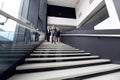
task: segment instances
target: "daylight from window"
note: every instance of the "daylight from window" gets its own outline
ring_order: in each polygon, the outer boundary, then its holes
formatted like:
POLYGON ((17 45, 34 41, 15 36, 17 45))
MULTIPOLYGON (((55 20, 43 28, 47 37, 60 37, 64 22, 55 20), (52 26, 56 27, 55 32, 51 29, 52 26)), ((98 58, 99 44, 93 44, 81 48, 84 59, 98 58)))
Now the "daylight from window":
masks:
MULTIPOLYGON (((16 22, 10 19, 7 20, 5 16, 4 18, 4 16, 0 15, 0 36, 1 36, 7 39, 12 40, 13 40, 16 27, 16 22)), ((18 16, 20 6, 21 0, 0 0, 0 10, 1 10, 17 18, 18 18, 19 14, 18 16)))
MULTIPOLYGON (((18 17, 19 9, 21 1, 22 0, 0 0, 0 10, 1 10, 17 18, 18 17)), ((8 20, 4 25, 0 25, 0 29, 4 30, 5 31, 15 31, 16 23, 13 21, 8 19, 8 20)), ((0 22, 4 22, 6 19, 6 18, 0 15, 0 22)))

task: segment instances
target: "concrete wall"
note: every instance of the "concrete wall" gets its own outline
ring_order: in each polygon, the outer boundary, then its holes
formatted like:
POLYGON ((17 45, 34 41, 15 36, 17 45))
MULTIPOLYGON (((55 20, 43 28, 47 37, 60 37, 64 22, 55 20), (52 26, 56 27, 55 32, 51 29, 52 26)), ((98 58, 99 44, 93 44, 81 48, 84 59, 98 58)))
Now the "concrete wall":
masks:
POLYGON ((42 31, 45 31, 46 27, 46 19, 47 13, 46 15, 47 7, 47 0, 37 0, 33 1, 35 0, 30 0, 29 6, 28 19, 35 27, 36 28, 37 28, 42 31))
POLYGON ((38 21, 38 27, 42 29, 41 30, 45 32, 46 31, 47 21, 47 0, 40 0, 39 10, 38 21))
POLYGON ((38 16, 39 8, 39 1, 41 0, 37 0, 33 1, 35 0, 30 0, 29 4, 29 8, 28 15, 27 17, 30 22, 35 26, 36 29, 37 27, 38 16))
MULTIPOLYGON (((70 36, 66 37, 68 36, 64 37, 66 36, 62 36, 61 39, 62 42, 72 46, 80 49, 81 50, 86 50, 84 51, 92 53, 92 55, 98 55, 102 58, 107 58, 111 59, 114 63, 119 63, 120 65, 120 48, 119 50, 120 44, 120 38, 110 37, 94 37, 80 36, 82 37, 78 36, 74 37, 70 36)), ((67 32, 69 34, 120 34, 120 30, 102 30, 104 31, 100 30, 96 31, 92 30, 73 30, 75 31, 67 32)))

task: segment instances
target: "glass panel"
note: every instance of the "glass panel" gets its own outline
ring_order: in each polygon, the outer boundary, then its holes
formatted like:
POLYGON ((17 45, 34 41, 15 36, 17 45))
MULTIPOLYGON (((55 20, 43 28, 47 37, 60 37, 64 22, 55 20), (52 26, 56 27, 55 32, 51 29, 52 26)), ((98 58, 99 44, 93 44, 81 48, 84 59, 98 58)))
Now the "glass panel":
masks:
POLYGON ((40 39, 42 35, 41 32, 38 31, 33 28, 32 29, 28 28, 27 27, 17 23, 14 21, 10 19, 8 19, 7 22, 6 22, 2 25, 0 25, 0 49, 6 49, 7 46, 7 49, 9 45, 10 49, 14 44, 15 47, 15 45, 19 46, 20 45, 25 45, 28 44, 26 45, 33 43, 33 42, 42 41, 40 39))
POLYGON ((16 65, 18 65, 23 61, 19 61, 21 60, 27 55, 33 51, 37 45, 39 45, 42 40, 44 40, 44 33, 41 32, 34 28, 34 25, 31 24, 30 21, 29 21, 22 17, 20 17, 19 12, 20 5, 22 4, 21 1, 23 0, 0 0, 0 77, 1 79, 1 76, 6 71, 5 76, 3 76, 2 77, 7 77, 6 76, 7 75, 9 75, 9 72, 7 72, 10 68, 10 71, 15 69, 16 65), (19 16, 19 20, 18 18, 19 16))
MULTIPOLYGON (((24 24, 20 24, 16 22, 17 20, 16 21, 8 18, 8 19, 5 17, 1 15, 0 30, 0 75, 5 71, 9 69, 12 66, 16 64, 17 66, 18 65, 20 60, 33 51, 34 48, 38 45, 39 45, 42 40, 44 40, 44 34, 36 29, 34 29, 32 24, 27 20, 24 20, 24 24), (16 63, 17 61, 17 64, 16 63)), ((20 22, 19 20, 18 18, 18 22, 20 22)))

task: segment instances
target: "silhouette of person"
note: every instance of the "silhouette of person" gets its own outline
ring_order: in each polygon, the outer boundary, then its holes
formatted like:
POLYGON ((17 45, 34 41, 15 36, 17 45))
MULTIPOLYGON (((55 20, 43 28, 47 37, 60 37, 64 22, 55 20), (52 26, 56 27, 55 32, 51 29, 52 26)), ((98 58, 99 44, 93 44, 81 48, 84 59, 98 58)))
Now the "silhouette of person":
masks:
POLYGON ((47 27, 46 36, 47 42, 51 41, 50 40, 50 34, 51 36, 50 30, 50 26, 47 27))

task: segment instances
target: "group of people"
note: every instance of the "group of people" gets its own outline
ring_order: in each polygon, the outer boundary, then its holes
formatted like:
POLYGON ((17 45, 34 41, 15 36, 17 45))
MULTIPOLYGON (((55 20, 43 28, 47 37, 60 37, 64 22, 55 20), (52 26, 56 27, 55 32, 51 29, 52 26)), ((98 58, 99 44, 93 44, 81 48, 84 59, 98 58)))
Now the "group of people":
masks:
POLYGON ((56 43, 57 41, 59 44, 60 40, 60 30, 57 26, 56 28, 54 24, 53 26, 50 27, 49 25, 47 28, 46 37, 48 42, 56 43))

